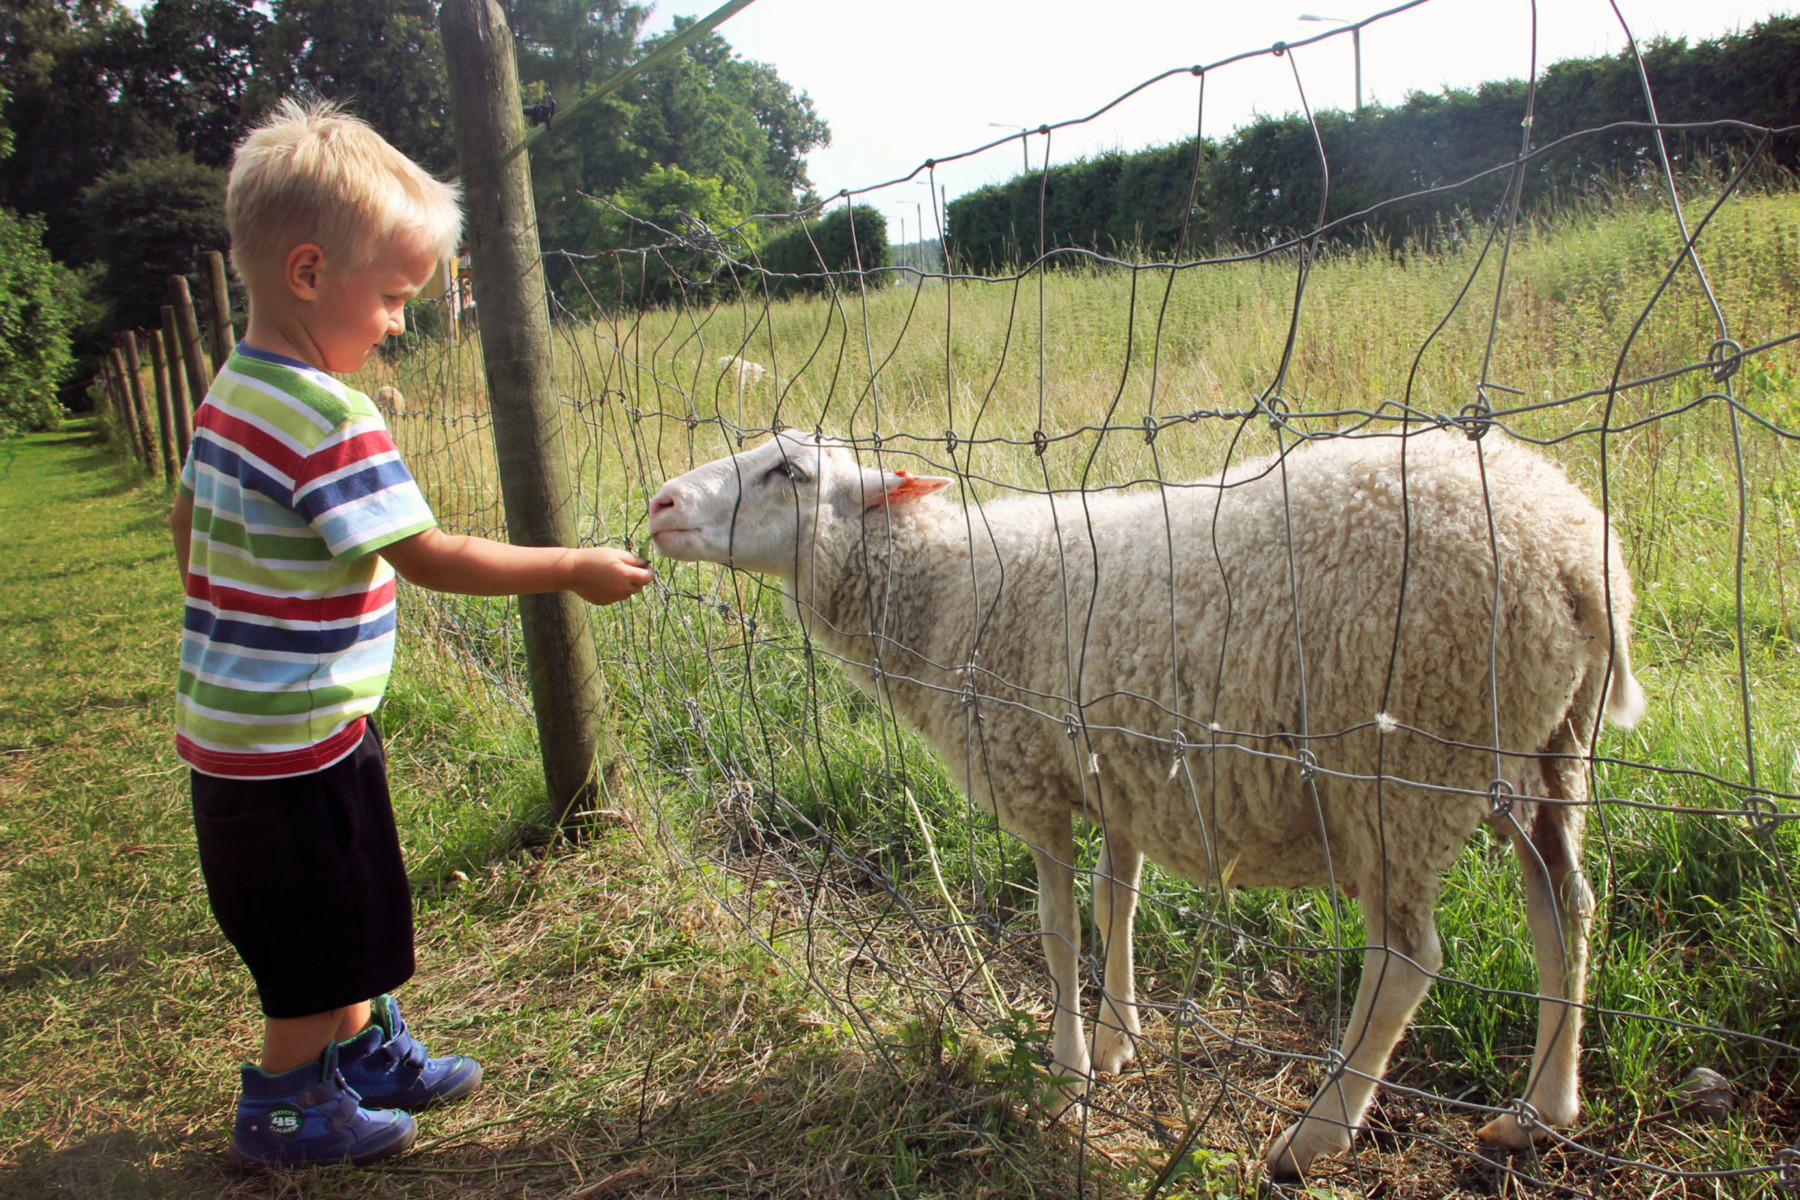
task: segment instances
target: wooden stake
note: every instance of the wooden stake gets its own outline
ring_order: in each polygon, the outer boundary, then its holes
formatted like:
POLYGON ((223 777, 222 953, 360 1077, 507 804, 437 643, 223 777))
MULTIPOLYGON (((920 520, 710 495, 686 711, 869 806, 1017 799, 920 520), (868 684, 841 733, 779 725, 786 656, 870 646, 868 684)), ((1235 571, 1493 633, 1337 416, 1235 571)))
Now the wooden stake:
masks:
POLYGON ((213 369, 205 358, 193 304, 186 277, 179 274, 171 274, 166 278, 175 315, 182 360, 185 367, 190 402, 195 408, 205 399, 213 374, 213 369))
POLYGON ((181 443, 181 460, 185 465, 192 437, 192 404, 182 363, 175 310, 170 304, 161 307, 162 322, 160 339, 169 368, 169 379, 172 405, 177 415, 176 426, 181 443))
MULTIPOLYGON (((508 532, 513 543, 538 546, 576 546, 575 512, 559 404, 551 383, 551 335, 515 59, 515 44, 503 10, 494 0, 444 0, 439 18, 468 224, 466 229, 508 532)), ((603 704, 589 605, 570 592, 519 597, 528 669, 552 819, 572 831, 597 792, 595 764, 603 704)))
POLYGON ((221 368, 237 341, 231 318, 228 280, 224 255, 218 251, 209 251, 203 256, 206 262, 207 292, 209 300, 211 357, 215 370, 221 368))
POLYGON ((165 483, 174 486, 179 469, 176 451, 175 422, 170 393, 170 374, 162 340, 156 331, 152 331, 149 338, 152 362, 152 375, 155 393, 161 454, 165 483))
POLYGON ((144 392, 136 330, 118 335, 124 352, 127 385, 131 396, 138 458, 147 470, 152 467, 151 422, 148 400, 144 392))

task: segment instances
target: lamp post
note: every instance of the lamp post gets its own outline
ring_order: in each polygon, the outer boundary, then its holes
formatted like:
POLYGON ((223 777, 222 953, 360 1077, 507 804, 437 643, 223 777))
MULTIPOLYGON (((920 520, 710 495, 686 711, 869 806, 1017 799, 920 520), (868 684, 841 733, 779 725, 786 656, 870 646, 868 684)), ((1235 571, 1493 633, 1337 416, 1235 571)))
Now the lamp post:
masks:
POLYGON ((989 127, 1017 129, 1021 135, 1021 148, 1024 173, 1029 174, 1031 169, 1028 151, 1027 140, 1024 135, 1028 132, 1030 127, 1010 123, 988 122, 989 127))
POLYGON ((1362 106, 1362 79, 1360 49, 1360 25, 1338 17, 1306 13, 1299 15, 1298 20, 1312 22, 1330 22, 1348 26, 1352 34, 1355 71, 1355 110, 1360 113, 1362 106))

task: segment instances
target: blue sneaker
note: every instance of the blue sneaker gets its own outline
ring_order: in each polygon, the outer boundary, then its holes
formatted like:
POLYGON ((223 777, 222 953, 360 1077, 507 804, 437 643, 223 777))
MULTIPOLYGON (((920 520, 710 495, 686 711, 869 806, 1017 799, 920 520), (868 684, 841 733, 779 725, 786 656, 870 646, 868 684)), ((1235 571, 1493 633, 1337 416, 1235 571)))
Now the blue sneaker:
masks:
POLYGON ((247 1063, 242 1068, 242 1086, 228 1158, 239 1169, 257 1170, 272 1166, 349 1162, 360 1167, 406 1152, 416 1139, 416 1123, 406 1112, 366 1112, 338 1069, 338 1046, 329 1045, 321 1059, 275 1076, 247 1063))
POLYGON ((339 1044, 340 1065, 346 1082, 358 1093, 365 1107, 375 1109, 402 1109, 411 1113, 460 1099, 475 1090, 481 1081, 482 1070, 477 1060, 461 1054, 432 1059, 421 1044, 413 1038, 392 997, 385 994, 372 1001, 372 1025, 356 1037, 339 1044))

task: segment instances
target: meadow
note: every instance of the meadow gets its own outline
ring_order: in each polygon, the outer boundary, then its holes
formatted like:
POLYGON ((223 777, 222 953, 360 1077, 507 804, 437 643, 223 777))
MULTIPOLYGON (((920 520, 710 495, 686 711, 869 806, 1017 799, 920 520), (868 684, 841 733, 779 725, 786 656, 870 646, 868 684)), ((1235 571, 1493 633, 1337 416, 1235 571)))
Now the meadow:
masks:
MULTIPOLYGON (((1354 992, 1363 935, 1350 908, 1327 893, 1211 892, 1150 872, 1138 927, 1148 1049, 1083 1110, 1047 1121, 1039 1056, 1047 1026, 1028 853, 955 794, 932 756, 793 632, 765 580, 663 562, 654 592, 594 615, 611 710, 601 798, 573 842, 547 828, 512 605, 407 594, 396 680, 383 710, 420 916, 422 972, 403 997, 421 1033, 484 1057, 492 1083, 472 1104, 427 1119, 427 1149, 386 1170, 245 1181, 222 1174, 233 1061, 251 1041, 248 983, 209 922, 186 826, 185 783, 165 736, 178 590, 159 517, 168 497, 104 452, 104 429, 31 441, 0 474, 0 523, 11 540, 0 649, 16 687, 0 705, 0 983, 13 1016, 0 1040, 0 1190, 9 1195, 1255 1196, 1258 1148, 1313 1091, 1354 992)), ((645 500, 663 480, 780 425, 823 429, 913 470, 956 475, 966 504, 1024 489, 1122 487, 1199 477, 1301 438, 1456 421, 1537 441, 1610 511, 1638 588, 1634 659, 1652 708, 1635 732, 1606 731, 1597 750, 1586 869, 1598 895, 1581 1127, 1530 1156, 1476 1155, 1472 1128, 1521 1089, 1536 1021, 1518 872, 1477 838, 1448 880, 1440 919, 1447 963, 1397 1056, 1359 1151, 1288 1194, 1407 1197, 1559 1193, 1630 1197, 1773 1195, 1799 1120, 1800 912, 1793 562, 1800 395, 1800 195, 1687 198, 1705 282, 1681 257, 1676 214, 1653 196, 1629 196, 1424 255, 1356 249, 1174 267, 1075 260, 997 280, 922 280, 769 304, 749 293, 671 311, 559 321, 557 379, 585 539, 644 548, 645 500), (1736 1108, 1713 1122, 1679 1088, 1695 1066, 1729 1079, 1736 1108), (731 354, 770 368, 753 386, 718 365, 731 354)), ((446 527, 497 535, 503 528, 477 344, 419 337, 356 382, 405 392, 394 435, 446 527)))

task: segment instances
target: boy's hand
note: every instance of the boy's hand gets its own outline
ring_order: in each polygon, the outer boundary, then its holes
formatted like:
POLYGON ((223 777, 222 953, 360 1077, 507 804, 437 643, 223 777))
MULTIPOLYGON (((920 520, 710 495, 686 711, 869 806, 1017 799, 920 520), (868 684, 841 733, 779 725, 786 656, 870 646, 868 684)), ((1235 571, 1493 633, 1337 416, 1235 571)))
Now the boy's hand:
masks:
POLYGON ((628 551, 612 547, 594 547, 573 552, 575 559, 571 564, 573 578, 569 589, 594 605, 608 605, 634 596, 653 581, 655 576, 649 562, 628 551))

